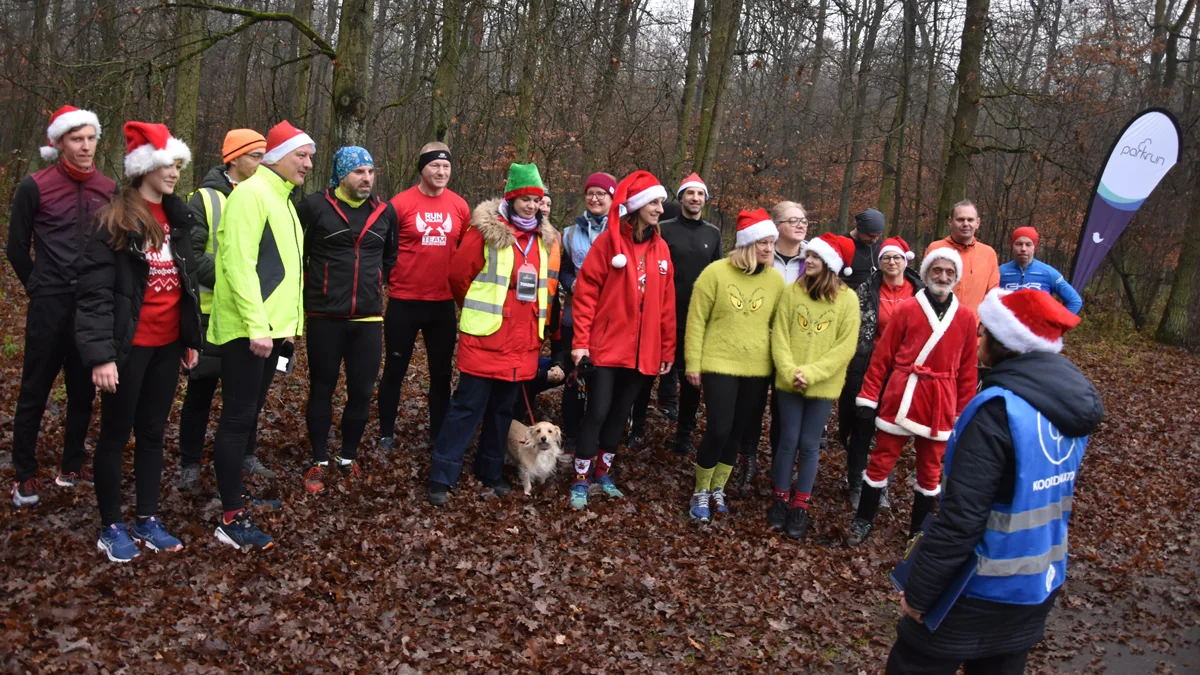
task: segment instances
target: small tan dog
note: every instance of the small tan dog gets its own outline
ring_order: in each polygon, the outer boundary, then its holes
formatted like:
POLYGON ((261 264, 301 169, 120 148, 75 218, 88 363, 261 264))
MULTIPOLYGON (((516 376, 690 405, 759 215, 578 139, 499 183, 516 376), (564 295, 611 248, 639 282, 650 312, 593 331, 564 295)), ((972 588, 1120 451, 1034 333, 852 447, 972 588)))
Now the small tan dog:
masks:
POLYGON ((562 433, 558 427, 548 422, 540 422, 531 427, 514 420, 511 424, 507 439, 507 454, 518 467, 525 494, 530 495, 533 481, 541 484, 556 473, 562 454, 562 433))

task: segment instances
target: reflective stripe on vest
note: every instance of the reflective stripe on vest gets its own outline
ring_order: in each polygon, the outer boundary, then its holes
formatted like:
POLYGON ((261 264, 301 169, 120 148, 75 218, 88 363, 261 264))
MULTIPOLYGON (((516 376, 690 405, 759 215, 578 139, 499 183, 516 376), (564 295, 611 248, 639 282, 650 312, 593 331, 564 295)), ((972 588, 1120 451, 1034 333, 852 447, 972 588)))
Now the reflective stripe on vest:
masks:
POLYGON ((963 592, 968 597, 1012 604, 1041 604, 1065 581, 1068 546, 1068 525, 1073 506, 1073 486, 1088 441, 1088 437, 1068 438, 1026 401, 1013 392, 997 387, 990 387, 977 395, 965 409, 956 426, 945 453, 946 474, 950 474, 958 437, 979 408, 992 398, 1004 398, 1013 446, 1016 471, 1012 504, 992 504, 985 532, 975 550, 978 559, 976 573, 963 592))
MULTIPOLYGON (((205 249, 205 254, 215 255, 217 248, 216 238, 215 234, 219 226, 226 197, 224 194, 212 188, 201 188, 192 194, 199 194, 205 209, 206 217, 207 233, 205 249)), ((201 311, 204 314, 211 314, 213 298, 213 289, 202 284, 199 286, 201 311)))
MULTIPOLYGON (((460 320, 460 330, 470 335, 481 337, 493 334, 499 329, 503 321, 505 302, 508 294, 510 278, 506 273, 513 270, 515 257, 512 245, 501 249, 484 246, 484 267, 473 280, 464 299, 460 320)), ((544 243, 539 241, 537 245, 539 262, 539 277, 537 285, 538 319, 538 339, 544 339, 549 305, 550 285, 556 286, 558 270, 554 264, 558 259, 558 247, 555 243, 548 252, 544 243)))

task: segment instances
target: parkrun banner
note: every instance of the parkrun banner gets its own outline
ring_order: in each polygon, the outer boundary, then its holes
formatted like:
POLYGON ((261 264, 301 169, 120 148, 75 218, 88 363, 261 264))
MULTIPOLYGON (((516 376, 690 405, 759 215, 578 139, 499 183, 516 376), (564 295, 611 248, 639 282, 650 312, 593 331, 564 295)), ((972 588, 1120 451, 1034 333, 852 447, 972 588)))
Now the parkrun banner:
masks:
POLYGON ((1072 265, 1071 284, 1077 291, 1082 291, 1136 212, 1178 159, 1181 141, 1179 125, 1174 116, 1166 109, 1152 108, 1142 112, 1129 122, 1110 151, 1089 205, 1072 265))

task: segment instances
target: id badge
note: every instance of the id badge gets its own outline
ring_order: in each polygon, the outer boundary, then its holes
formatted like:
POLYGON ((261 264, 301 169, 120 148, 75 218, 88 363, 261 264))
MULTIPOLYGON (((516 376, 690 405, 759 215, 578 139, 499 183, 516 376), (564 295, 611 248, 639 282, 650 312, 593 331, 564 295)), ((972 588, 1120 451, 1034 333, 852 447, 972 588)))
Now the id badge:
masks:
POLYGON ((516 296, 518 301, 527 303, 537 300, 538 278, 537 269, 531 263, 525 263, 517 270, 516 285, 516 296))

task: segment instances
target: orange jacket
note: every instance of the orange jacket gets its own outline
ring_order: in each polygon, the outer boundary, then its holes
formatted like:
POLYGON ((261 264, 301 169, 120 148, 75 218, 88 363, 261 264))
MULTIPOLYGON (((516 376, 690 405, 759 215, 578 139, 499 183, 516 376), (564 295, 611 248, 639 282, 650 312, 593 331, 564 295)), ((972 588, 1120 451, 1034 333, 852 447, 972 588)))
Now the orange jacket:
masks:
POLYGON ((990 290, 999 286, 1000 280, 998 258, 994 249, 976 239, 969 245, 961 245, 950 236, 930 244, 925 253, 926 257, 932 251, 940 248, 951 247, 959 253, 963 263, 963 277, 954 289, 954 293, 961 303, 976 313, 985 296, 990 290))

